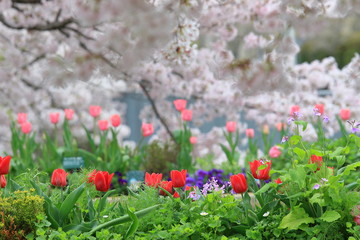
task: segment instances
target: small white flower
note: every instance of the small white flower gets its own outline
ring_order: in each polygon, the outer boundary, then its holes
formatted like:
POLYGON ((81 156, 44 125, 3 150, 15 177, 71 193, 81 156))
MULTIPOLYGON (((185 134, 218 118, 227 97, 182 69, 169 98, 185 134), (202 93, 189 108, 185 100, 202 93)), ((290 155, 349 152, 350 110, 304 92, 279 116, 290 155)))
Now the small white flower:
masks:
POLYGON ((205 216, 209 214, 206 212, 201 212, 200 215, 205 216))
POLYGON ((263 217, 267 217, 270 213, 269 211, 265 213, 264 212, 263 217))
POLYGON ((103 218, 108 218, 109 216, 108 215, 104 215, 103 218))

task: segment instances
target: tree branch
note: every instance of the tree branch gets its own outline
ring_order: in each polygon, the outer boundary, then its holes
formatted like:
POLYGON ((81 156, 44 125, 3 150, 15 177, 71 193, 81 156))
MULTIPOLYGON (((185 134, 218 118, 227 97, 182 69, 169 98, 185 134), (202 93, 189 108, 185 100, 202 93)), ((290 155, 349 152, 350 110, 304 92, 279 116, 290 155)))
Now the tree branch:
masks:
POLYGON ((175 138, 173 134, 169 128, 166 122, 162 117, 159 112, 154 101, 150 95, 149 92, 146 87, 145 81, 144 80, 139 83, 139 84, 143 92, 149 101, 156 116, 160 121, 162 125, 163 125, 166 130, 166 131, 174 142, 177 143, 175 138))
POLYGON ((7 27, 11 29, 20 30, 26 29, 26 30, 45 31, 52 31, 62 29, 66 27, 68 25, 75 22, 73 18, 69 18, 62 21, 57 21, 46 24, 47 25, 38 24, 31 26, 19 26, 13 25, 6 21, 6 20, 3 14, 1 12, 0 15, 0 22, 7 27))

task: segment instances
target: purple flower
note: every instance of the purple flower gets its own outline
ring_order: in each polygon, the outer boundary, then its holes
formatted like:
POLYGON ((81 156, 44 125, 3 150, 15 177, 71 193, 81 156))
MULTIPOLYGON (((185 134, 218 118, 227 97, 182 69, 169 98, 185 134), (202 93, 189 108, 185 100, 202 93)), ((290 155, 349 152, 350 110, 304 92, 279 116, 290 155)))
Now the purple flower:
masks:
POLYGON ((294 121, 296 120, 292 117, 290 117, 291 118, 288 118, 287 122, 289 126, 293 121, 294 121))
POLYGON ((284 142, 288 141, 289 137, 288 136, 284 136, 281 141, 281 143, 286 143, 284 142))
POLYGON ((315 108, 313 109, 314 115, 319 116, 321 116, 321 113, 320 113, 318 108, 315 108))
POLYGON ((324 123, 328 123, 329 121, 329 117, 326 115, 323 116, 323 121, 324 123))
POLYGON ((320 185, 319 184, 315 184, 313 187, 313 189, 317 189, 316 190, 320 188, 320 185))
POLYGON ((353 127, 351 131, 352 133, 356 133, 360 131, 358 128, 354 127, 353 127))

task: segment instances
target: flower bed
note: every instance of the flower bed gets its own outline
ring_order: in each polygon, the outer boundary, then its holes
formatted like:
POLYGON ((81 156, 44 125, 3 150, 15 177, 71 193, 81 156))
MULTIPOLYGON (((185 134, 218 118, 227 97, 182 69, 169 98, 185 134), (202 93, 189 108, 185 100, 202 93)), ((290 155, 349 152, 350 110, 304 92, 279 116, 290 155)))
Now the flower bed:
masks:
MULTIPOLYGON (((347 134, 342 124, 343 136, 337 139, 325 139, 324 124, 328 119, 315 107, 315 114, 318 127, 318 142, 304 141, 301 132, 307 128, 307 122, 302 120, 299 112, 294 111, 289 119, 292 132, 281 127, 282 141, 274 146, 266 128, 263 133, 263 143, 266 154, 260 157, 253 130, 247 130, 248 146, 243 166, 239 165, 240 152, 238 148, 240 136, 235 122, 229 122, 224 133, 227 144, 219 145, 228 159, 221 165, 197 163, 202 169, 196 170, 191 151, 197 142, 186 123, 192 117, 189 111, 183 113, 183 128, 174 133, 176 145, 157 143, 141 144, 135 149, 123 147, 116 140, 116 129, 111 129, 103 122, 99 122, 100 132, 84 128, 89 140, 89 150, 79 148, 65 120, 63 127, 63 146, 45 133, 45 143, 37 143, 34 136, 20 130, 13 124, 13 157, 7 156, 0 158, 0 184, 3 189, 0 203, 1 213, 0 231, 3 239, 19 238, 38 239, 44 238, 57 239, 255 239, 360 239, 360 224, 359 159, 360 138, 356 134, 357 125, 352 121, 353 133, 347 134), (132 178, 127 186, 122 174, 129 170, 139 170, 157 157, 163 161, 159 172, 145 172, 143 182, 132 178), (62 153, 81 153, 85 166, 78 169, 65 170, 61 168, 61 157, 83 163, 78 159, 62 153), (49 153, 49 159, 55 158, 56 162, 47 166, 45 160, 33 161, 37 154, 43 157, 49 153), (37 144, 41 145, 37 152, 28 152, 37 144), (94 139, 99 133, 100 143, 95 145, 94 139), (106 137, 109 131, 113 134, 110 140, 106 137), (35 170, 38 163, 41 170, 35 170)), ((152 134, 153 128, 143 124, 144 137, 152 134)), ((117 116, 112 118, 114 128, 120 124, 117 116)), ((58 115, 53 114, 49 117, 55 125, 58 115)), ((92 108, 91 115, 97 116, 99 108, 92 108)))

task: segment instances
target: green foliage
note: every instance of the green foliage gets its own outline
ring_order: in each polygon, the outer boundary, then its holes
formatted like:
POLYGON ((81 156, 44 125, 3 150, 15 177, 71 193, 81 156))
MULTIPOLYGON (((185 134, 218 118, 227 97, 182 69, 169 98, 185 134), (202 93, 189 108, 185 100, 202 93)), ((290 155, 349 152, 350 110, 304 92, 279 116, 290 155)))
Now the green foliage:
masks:
POLYGON ((159 141, 154 141, 146 146, 145 151, 144 158, 145 156, 144 163, 144 167, 147 172, 153 173, 162 173, 167 175, 171 169, 175 168, 177 155, 179 154, 179 146, 171 142, 162 143, 159 141))
POLYGON ((0 239, 13 239, 14 236, 23 237, 27 234, 34 231, 36 226, 37 220, 37 216, 44 213, 43 202, 44 204, 44 199, 34 194, 35 189, 31 189, 28 191, 15 191, 11 196, 7 197, 0 197, 0 239))

